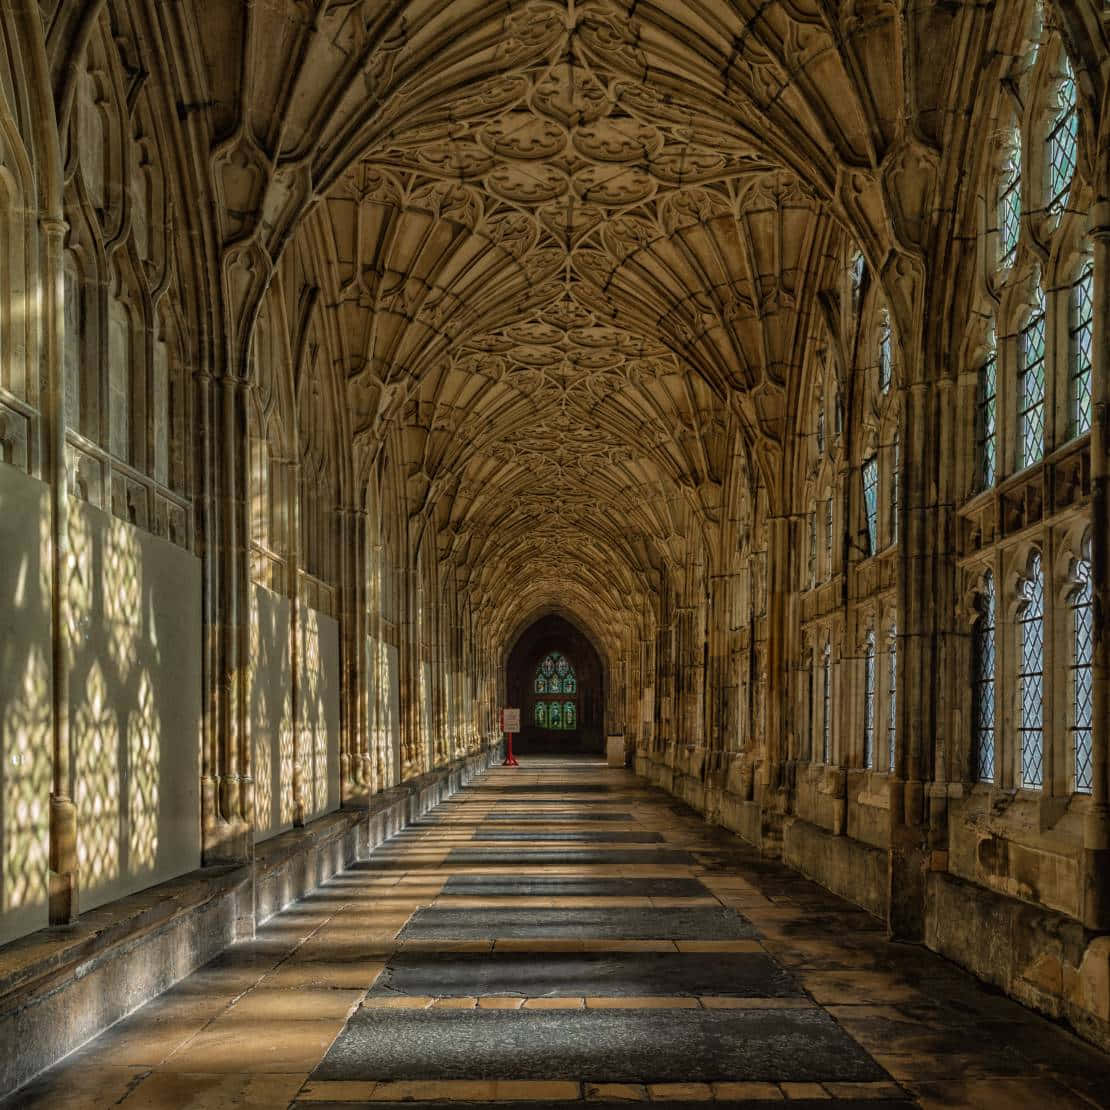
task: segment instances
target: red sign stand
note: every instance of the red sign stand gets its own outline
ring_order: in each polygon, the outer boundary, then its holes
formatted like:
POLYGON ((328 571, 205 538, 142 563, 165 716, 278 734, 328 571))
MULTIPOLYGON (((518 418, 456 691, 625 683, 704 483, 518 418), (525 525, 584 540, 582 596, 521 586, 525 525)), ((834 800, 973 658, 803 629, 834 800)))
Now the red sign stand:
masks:
POLYGON ((502 766, 510 766, 515 767, 520 766, 513 753, 513 734, 507 734, 507 755, 505 760, 503 761, 502 766))
POLYGON ((506 726, 511 729, 520 727, 520 716, 519 709, 502 709, 499 714, 499 722, 502 732, 507 736, 507 755, 501 766, 520 766, 513 753, 513 732, 507 730, 506 726))

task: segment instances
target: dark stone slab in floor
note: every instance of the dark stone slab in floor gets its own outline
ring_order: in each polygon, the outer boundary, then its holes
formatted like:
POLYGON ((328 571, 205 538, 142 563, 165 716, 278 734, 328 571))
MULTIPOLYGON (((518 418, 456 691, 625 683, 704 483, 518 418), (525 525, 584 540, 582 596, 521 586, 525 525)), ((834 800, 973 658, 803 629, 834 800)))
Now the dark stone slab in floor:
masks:
POLYGON ((461 996, 507 995, 525 997, 626 996, 683 996, 716 995, 753 998, 796 997, 802 992, 791 976, 764 953, 542 953, 520 952, 468 953, 401 953, 393 956, 371 990, 370 995, 461 996))
POLYGON ((823 1011, 765 1009, 722 1011, 683 1010, 475 1011, 358 1009, 310 1078, 318 1080, 463 1079, 537 1079, 570 1078, 593 1082, 744 1081, 870 1082, 888 1079, 884 1071, 823 1011))
POLYGON ((529 814, 510 812, 492 812, 483 820, 493 822, 509 822, 527 824, 541 824, 565 822, 612 821, 626 822, 632 820, 632 813, 606 812, 587 810, 546 810, 539 814, 529 814))
POLYGON ((530 909, 513 907, 457 908, 436 905, 419 909, 409 920, 399 935, 401 940, 430 940, 504 938, 601 939, 745 939, 757 935, 751 923, 733 909, 725 907, 601 908, 556 908, 530 909))
MULTIPOLYGON (((911 1100, 876 1099, 825 1099, 791 1099, 788 1104, 789 1110, 915 1110, 919 1105, 911 1100)), ((486 1103, 481 1105, 496 1106, 497 1110, 628 1110, 638 1104, 634 1102, 591 1099, 587 1102, 543 1101, 486 1103)), ((414 1102, 387 1102, 383 1101, 357 1102, 325 1102, 313 1100, 294 1102, 289 1110, 413 1110, 414 1102)), ((784 1100, 762 1100, 720 1100, 707 1104, 715 1110, 784 1110, 784 1100)), ((648 1106, 653 1110, 690 1110, 699 1103, 653 1100, 648 1106)), ((477 1104, 455 1102, 420 1102, 419 1110, 456 1110, 477 1104)))
POLYGON ((679 849, 516 849, 491 848, 472 847, 452 849, 445 861, 445 867, 482 865, 528 867, 579 865, 614 865, 693 866, 696 861, 690 853, 679 849))
POLYGON ((537 784, 531 785, 520 783, 509 784, 479 783, 478 785, 465 788, 460 794, 491 793, 508 795, 525 794, 556 794, 563 795, 583 793, 636 793, 637 791, 624 787, 601 783, 547 784, 537 784))
POLYGON ((473 838, 478 841, 528 841, 543 842, 655 844, 664 842, 664 837, 658 832, 607 830, 569 831, 548 831, 544 832, 479 828, 473 838))
POLYGON ((594 878, 571 876, 513 875, 463 875, 452 875, 442 889, 442 894, 472 897, 492 896, 501 897, 647 897, 670 898, 705 897, 712 893, 696 878, 647 877, 641 878, 594 878))

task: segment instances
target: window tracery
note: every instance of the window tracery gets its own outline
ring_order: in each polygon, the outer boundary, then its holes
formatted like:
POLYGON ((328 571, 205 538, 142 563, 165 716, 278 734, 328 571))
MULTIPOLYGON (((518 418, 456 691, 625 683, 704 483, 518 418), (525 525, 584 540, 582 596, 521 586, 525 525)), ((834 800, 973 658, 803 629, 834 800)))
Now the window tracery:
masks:
POLYGON ((869 630, 865 643, 864 668, 864 740, 863 763, 865 768, 874 769, 875 711, 876 689, 876 641, 874 632, 869 630))
POLYGON ((973 642, 973 696, 972 717, 973 739, 973 777, 978 782, 995 782, 995 663, 996 657, 995 634, 995 611, 996 605, 994 581, 991 571, 987 570, 983 577, 982 586, 976 598, 977 616, 974 627, 973 642))
POLYGON ((1071 703, 1070 721, 1075 791, 1090 794, 1093 784, 1093 758, 1092 743, 1093 707, 1094 611, 1090 556, 1090 540, 1088 536, 1082 557, 1076 561, 1073 574, 1076 584, 1070 595, 1069 602, 1071 621, 1070 699, 1071 703))
POLYGON ((1069 358, 1069 387, 1068 391, 1069 433, 1073 438, 1091 430, 1091 385, 1093 330, 1093 265, 1088 258, 1072 288, 1070 299, 1069 358))
POLYGON ((1017 458, 1019 470, 1025 468, 1039 461, 1045 453, 1045 318, 1046 310, 1044 293, 1039 280, 1035 282, 1033 307, 1028 320, 1019 335, 1019 362, 1017 388, 1018 424, 1017 458))
POLYGON ((1043 786, 1044 772, 1043 702, 1044 698, 1044 577, 1040 552, 1035 551, 1030 558, 1028 572, 1019 585, 1019 664, 1018 677, 1019 699, 1020 777, 1022 786, 1037 790, 1043 786))

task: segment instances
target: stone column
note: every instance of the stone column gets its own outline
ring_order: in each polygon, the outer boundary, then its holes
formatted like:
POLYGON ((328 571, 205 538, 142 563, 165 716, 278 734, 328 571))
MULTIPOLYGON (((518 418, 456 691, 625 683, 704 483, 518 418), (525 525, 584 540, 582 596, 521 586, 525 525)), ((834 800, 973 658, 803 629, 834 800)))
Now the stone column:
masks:
POLYGON ((1094 257, 1092 402, 1091 460, 1092 580, 1094 615, 1093 696, 1093 776, 1091 806, 1085 822, 1080 890, 1084 891, 1083 922, 1090 929, 1110 929, 1110 202, 1103 201, 1091 207, 1090 233, 1094 257))

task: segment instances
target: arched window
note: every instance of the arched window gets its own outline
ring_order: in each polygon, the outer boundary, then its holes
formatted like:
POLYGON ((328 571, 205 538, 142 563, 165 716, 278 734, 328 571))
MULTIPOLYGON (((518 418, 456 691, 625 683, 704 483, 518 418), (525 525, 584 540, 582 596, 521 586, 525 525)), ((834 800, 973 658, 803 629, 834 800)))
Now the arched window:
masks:
POLYGON ((1069 431, 1072 437, 1087 433, 1091 427, 1091 380, 1093 333, 1093 265, 1089 260, 1072 288, 1069 327, 1069 431))
POLYGON ((817 576, 816 572, 817 564, 817 520, 816 511, 810 511, 807 515, 808 547, 807 574, 807 586, 811 589, 816 586, 817 576))
POLYGON ((861 299, 866 271, 865 259, 862 251, 856 250, 853 254, 850 261, 850 278, 854 305, 858 307, 861 299))
POLYGON ((887 310, 883 309, 880 316, 878 343, 878 383, 880 391, 885 393, 889 390, 892 383, 893 369, 893 359, 891 327, 887 310))
POLYGON ((900 456, 900 433, 895 430, 892 446, 891 470, 890 481, 890 537, 892 543, 897 543, 899 538, 900 456))
POLYGON ((825 580, 830 579, 834 573, 833 558, 833 537, 834 525, 833 502, 832 495, 824 501, 825 534, 825 580))
POLYGON ((819 457, 824 455, 826 443, 825 424, 825 405, 823 391, 817 397, 815 427, 817 452, 819 457))
POLYGON ((1059 213, 1064 207, 1069 194, 1077 163, 1078 145, 1078 117, 1075 81, 1067 55, 1061 51, 1061 69, 1055 92, 1055 102, 1051 128, 1046 137, 1047 208, 1050 213, 1059 213))
POLYGON ((895 768, 897 729, 897 637, 896 628, 892 626, 889 633, 887 652, 888 673, 887 698, 887 729, 888 769, 892 774, 895 768))
POLYGON ((1071 724, 1074 758, 1075 788, 1076 792, 1089 793, 1092 789, 1093 655, 1094 629, 1092 584, 1088 542, 1088 549, 1076 564, 1074 572, 1077 584, 1070 598, 1072 626, 1071 695, 1071 724))
POLYGON ((1019 131, 1015 127, 1008 138, 997 186, 996 206, 999 234, 999 264, 1002 269, 1008 269, 1015 262, 1020 233, 1021 215, 1021 143, 1019 131))
POLYGON ((997 399, 997 354, 992 331, 988 353, 979 367, 976 396, 976 459, 977 475, 976 488, 982 490, 994 485, 997 475, 996 407, 997 399))
POLYGON ((822 663, 822 763, 829 764, 831 756, 831 646, 827 639, 823 648, 822 663))
POLYGON ((1021 764, 1021 780, 1024 787, 1039 789, 1043 786, 1043 680, 1044 658, 1044 578, 1040 553, 1035 552, 1030 561, 1028 575, 1020 585, 1021 606, 1018 618, 1020 637, 1020 668, 1019 673, 1021 764))
POLYGON ((1032 312, 1019 337, 1018 402, 1018 468, 1025 468, 1037 462, 1043 457, 1045 448, 1045 299, 1039 280, 1035 287, 1035 299, 1032 312))
POLYGON ((536 696, 533 712, 533 722, 536 727, 557 730, 573 730, 577 728, 577 678, 573 667, 561 652, 552 652, 544 658, 537 669, 534 679, 533 692, 536 696))
POLYGON ((875 697, 876 659, 876 643, 874 631, 868 631, 865 648, 864 701, 864 766, 868 769, 872 769, 874 765, 875 697))
POLYGON ((992 574, 987 570, 978 599, 978 618, 975 624, 973 643, 973 707, 972 712, 974 763, 974 776, 976 781, 993 782, 995 778, 995 590, 992 574))
POLYGON ((878 550, 878 498, 879 476, 878 460, 876 455, 872 455, 863 461, 862 472, 862 487, 868 547, 867 554, 874 555, 878 550))

